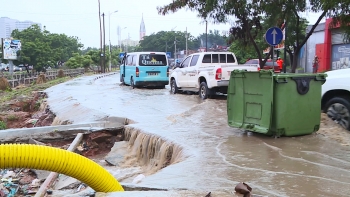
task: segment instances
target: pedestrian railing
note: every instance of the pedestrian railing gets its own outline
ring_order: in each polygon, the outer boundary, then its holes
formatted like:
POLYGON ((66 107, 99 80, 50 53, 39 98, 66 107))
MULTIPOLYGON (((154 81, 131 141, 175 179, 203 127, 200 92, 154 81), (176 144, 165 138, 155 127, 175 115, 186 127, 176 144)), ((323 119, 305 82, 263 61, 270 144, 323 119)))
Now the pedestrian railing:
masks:
MULTIPOLYGON (((31 72, 29 73, 25 72, 15 73, 11 74, 7 72, 1 72, 2 76, 6 78, 12 88, 13 88, 22 84, 24 85, 33 83, 37 79, 40 74, 44 74, 47 80, 51 80, 56 79, 58 75, 59 69, 58 70, 54 69, 56 70, 47 70, 45 73, 41 72, 31 72)), ((84 68, 79 68, 77 69, 63 69, 64 76, 68 76, 73 77, 83 74, 84 74, 85 70, 84 68)))

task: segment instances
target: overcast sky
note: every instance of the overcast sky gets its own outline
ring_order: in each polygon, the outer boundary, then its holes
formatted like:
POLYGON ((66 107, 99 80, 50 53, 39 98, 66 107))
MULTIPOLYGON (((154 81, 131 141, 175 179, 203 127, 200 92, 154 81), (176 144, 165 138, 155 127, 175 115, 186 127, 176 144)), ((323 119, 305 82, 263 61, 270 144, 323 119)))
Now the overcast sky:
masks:
MULTIPOLYGON (((7 17, 21 21, 28 20, 40 23, 53 33, 63 33, 72 36, 78 36, 85 47, 99 47, 99 30, 98 7, 98 0, 62 0, 58 1, 50 0, 16 0, 14 4, 10 5, 11 1, 5 0, 0 0, 0 17, 7 17)), ((195 36, 205 32, 205 25, 200 18, 197 17, 195 12, 183 10, 164 16, 157 14, 156 6, 161 6, 171 2, 171 0, 150 0, 146 1, 136 0, 129 0, 125 1, 117 0, 101 0, 101 12, 105 12, 106 45, 108 44, 109 36, 109 12, 119 11, 110 15, 110 38, 112 45, 118 45, 117 27, 125 28, 121 34, 122 39, 126 39, 129 33, 132 40, 139 40, 139 32, 142 15, 143 14, 147 35, 161 31, 170 31, 175 27, 175 31, 185 31, 187 26, 188 32, 195 36)), ((220 30, 220 32, 229 30, 231 24, 224 24, 216 25, 208 23, 208 30, 220 30)), ((312 23, 316 22, 318 14, 308 14, 308 20, 312 23)))

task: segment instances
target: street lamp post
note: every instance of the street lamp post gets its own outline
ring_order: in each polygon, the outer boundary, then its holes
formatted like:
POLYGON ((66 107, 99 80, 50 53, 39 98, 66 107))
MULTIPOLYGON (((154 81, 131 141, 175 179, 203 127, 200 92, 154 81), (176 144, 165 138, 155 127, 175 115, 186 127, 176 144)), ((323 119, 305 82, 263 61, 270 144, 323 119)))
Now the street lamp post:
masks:
MULTIPOLYGON (((176 34, 175 34, 175 40, 174 40, 174 48, 175 48, 175 50, 174 50, 174 61, 176 61, 176 34)), ((174 31, 174 29, 178 26, 175 26, 174 28, 171 29, 171 31, 174 31)), ((175 32, 174 32, 175 33, 175 32)))
POLYGON ((117 9, 116 11, 110 12, 109 13, 109 57, 110 55, 109 62, 109 71, 111 71, 111 58, 112 60, 111 55, 111 47, 110 32, 111 32, 110 29, 111 19, 110 21, 110 16, 114 13, 118 12, 117 9))
POLYGON ((123 27, 125 28, 119 28, 119 37, 120 43, 119 44, 120 52, 122 52, 122 46, 121 48, 122 43, 121 39, 122 41, 121 37, 122 38, 121 34, 122 30, 126 29, 128 27, 123 27))

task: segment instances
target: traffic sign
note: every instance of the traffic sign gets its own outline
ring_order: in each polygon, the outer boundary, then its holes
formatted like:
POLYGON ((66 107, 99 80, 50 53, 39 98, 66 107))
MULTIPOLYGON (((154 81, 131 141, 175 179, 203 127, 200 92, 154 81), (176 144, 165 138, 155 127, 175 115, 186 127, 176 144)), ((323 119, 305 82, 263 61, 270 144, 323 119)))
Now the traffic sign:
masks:
POLYGON ((125 53, 120 53, 119 56, 120 59, 123 59, 125 55, 125 53))
POLYGON ((265 39, 268 44, 272 46, 276 46, 276 45, 280 44, 283 39, 283 33, 281 29, 277 27, 271 27, 273 28, 269 28, 266 32, 265 35, 265 39))
POLYGON ((171 58, 171 52, 166 52, 167 58, 171 58))

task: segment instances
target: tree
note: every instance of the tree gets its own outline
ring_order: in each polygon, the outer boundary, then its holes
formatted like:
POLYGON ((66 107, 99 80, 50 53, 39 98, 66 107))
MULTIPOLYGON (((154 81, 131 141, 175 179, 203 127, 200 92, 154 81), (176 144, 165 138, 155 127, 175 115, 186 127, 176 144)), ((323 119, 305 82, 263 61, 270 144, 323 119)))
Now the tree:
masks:
MULTIPOLYGON (((234 16, 237 19, 230 31, 231 40, 238 40, 243 46, 253 45, 261 63, 260 64, 261 68, 265 63, 265 61, 261 61, 262 59, 261 51, 255 40, 259 34, 264 31, 261 22, 263 16, 267 18, 273 19, 274 26, 281 26, 285 20, 290 22, 295 21, 295 40, 292 40, 294 54, 298 54, 301 48, 312 34, 319 23, 326 15, 328 13, 329 16, 335 17, 334 24, 338 23, 345 29, 347 33, 350 33, 350 27, 346 25, 350 23, 350 11, 349 4, 350 0, 336 0, 332 1, 324 0, 281 0, 277 1, 273 0, 238 0, 234 1, 222 0, 176 0, 171 3, 162 7, 157 8, 159 13, 164 15, 170 12, 174 12, 182 8, 188 8, 191 10, 198 11, 198 16, 205 20, 211 19, 215 23, 226 22, 230 16, 234 16), (299 38, 301 31, 305 26, 301 20, 300 13, 306 12, 321 13, 318 19, 309 32, 305 35, 304 39, 299 38)), ((297 65, 297 61, 293 61, 292 72, 295 72, 297 65)), ((294 60, 297 58, 294 55, 294 60)))
POLYGON ((79 42, 77 37, 69 37, 63 34, 52 34, 44 28, 42 31, 38 25, 34 25, 22 31, 15 30, 11 33, 13 38, 21 40, 22 45, 21 49, 18 54, 19 57, 17 61, 14 61, 15 64, 24 64, 33 65, 35 70, 40 71, 47 66, 57 66, 68 60, 75 53, 79 53, 82 46, 79 42))
POLYGON ((229 0, 174 0, 173 2, 165 6, 157 8, 159 13, 165 15, 171 12, 175 12, 180 9, 184 8, 188 8, 193 11, 198 11, 198 16, 204 20, 210 21, 217 23, 227 22, 229 16, 233 16, 237 19, 234 24, 230 31, 230 41, 232 42, 239 39, 239 43, 243 46, 247 46, 252 44, 257 54, 261 66, 262 68, 267 60, 262 61, 262 55, 261 50, 258 46, 255 40, 259 34, 262 30, 261 19, 261 15, 264 13, 261 1, 255 0, 251 1, 245 0, 227 1, 229 0))
MULTIPOLYGON (((221 35, 220 34, 218 30, 209 30, 209 32, 207 36, 207 40, 208 42, 207 44, 208 48, 211 48, 215 46, 216 45, 226 46, 227 45, 227 41, 225 37, 221 35)), ((197 37, 197 47, 201 46, 205 47, 206 35, 205 33, 201 34, 197 37)))
POLYGON ((242 47, 239 41, 235 40, 237 41, 233 41, 229 49, 229 51, 233 52, 235 55, 237 59, 237 60, 240 64, 244 64, 247 60, 248 59, 250 59, 256 57, 256 53, 254 48, 249 46, 242 47))
MULTIPOLYGON (((140 46, 139 50, 146 51, 169 51, 173 53, 174 53, 175 49, 175 48, 174 42, 176 37, 176 47, 177 51, 180 50, 185 50, 186 48, 186 32, 174 31, 159 31, 161 32, 154 33, 148 36, 145 36, 143 40, 140 41, 140 46)), ((187 43, 188 45, 188 49, 194 49, 198 47, 198 42, 194 36, 190 35, 189 34, 187 43)))

